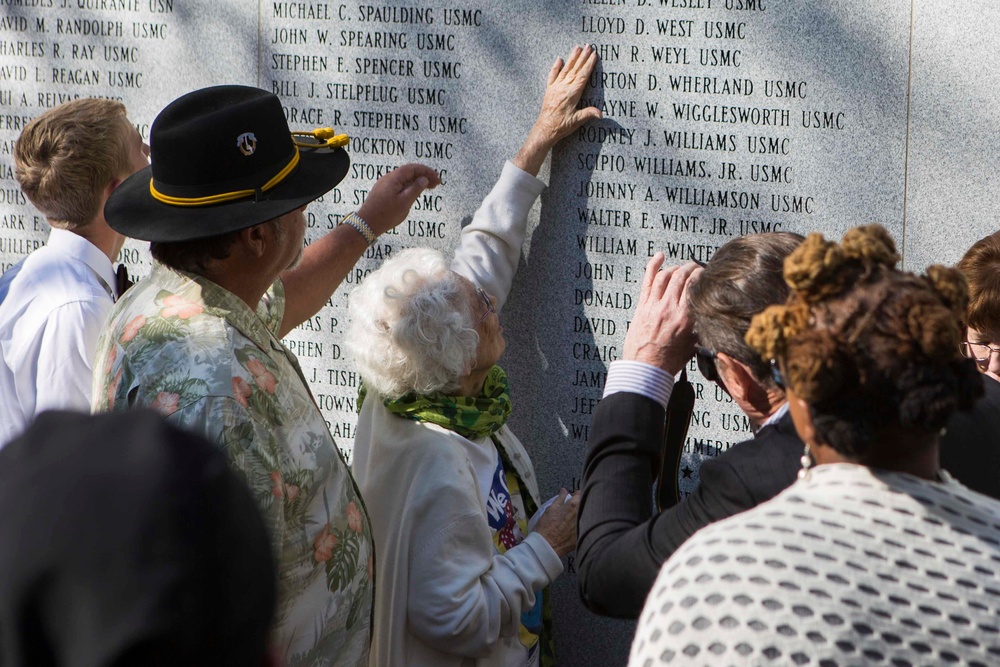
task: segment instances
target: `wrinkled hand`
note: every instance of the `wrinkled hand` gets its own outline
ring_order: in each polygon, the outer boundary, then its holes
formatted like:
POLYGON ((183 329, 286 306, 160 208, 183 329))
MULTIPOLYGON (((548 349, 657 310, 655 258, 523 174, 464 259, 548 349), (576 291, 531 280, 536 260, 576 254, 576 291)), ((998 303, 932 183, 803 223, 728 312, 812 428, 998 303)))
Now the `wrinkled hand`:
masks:
POLYGON ((596 65, 598 54, 588 45, 584 47, 574 47, 567 60, 557 59, 549 73, 540 113, 525 142, 513 162, 523 170, 536 175, 549 150, 560 140, 570 134, 590 119, 601 119, 602 112, 595 107, 577 108, 583 91, 596 65))
POLYGON ((436 187, 440 182, 437 172, 431 168, 421 164, 412 163, 401 166, 381 177, 372 188, 358 212, 359 217, 366 221, 376 234, 380 235, 402 222, 408 216, 410 209, 417 198, 425 189, 436 187))
POLYGON ((562 488, 557 499, 547 508, 536 524, 535 531, 543 537, 561 558, 575 549, 577 537, 577 518, 580 496, 579 492, 566 502, 567 490, 562 488))
POLYGON ((647 264, 638 304, 625 339, 623 358, 647 363, 656 366, 674 376, 694 354, 695 338, 693 331, 693 321, 688 304, 688 289, 703 271, 696 263, 690 262, 680 267, 670 267, 660 270, 664 260, 663 253, 657 253, 647 264))
POLYGON ((550 71, 540 113, 532 132, 551 146, 570 134, 588 120, 601 118, 601 111, 593 106, 582 109, 577 109, 582 93, 596 65, 598 55, 589 44, 582 48, 575 46, 565 63, 561 58, 557 59, 550 71))

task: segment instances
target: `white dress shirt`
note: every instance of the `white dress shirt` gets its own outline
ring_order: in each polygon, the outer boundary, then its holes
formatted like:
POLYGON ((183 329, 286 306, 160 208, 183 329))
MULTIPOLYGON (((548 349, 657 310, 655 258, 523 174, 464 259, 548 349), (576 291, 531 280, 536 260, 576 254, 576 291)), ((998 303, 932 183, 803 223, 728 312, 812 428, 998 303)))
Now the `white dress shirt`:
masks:
POLYGON ((93 358, 101 330, 114 301, 115 276, 111 262, 103 252, 84 238, 65 230, 53 229, 46 245, 0 276, 0 447, 18 435, 38 413, 50 409, 67 409, 89 412, 91 392, 93 358))
POLYGON ((672 392, 674 377, 662 369, 643 362, 628 360, 615 360, 610 364, 608 374, 605 381, 604 397, 621 392, 635 393, 657 401, 662 407, 666 407, 672 392))

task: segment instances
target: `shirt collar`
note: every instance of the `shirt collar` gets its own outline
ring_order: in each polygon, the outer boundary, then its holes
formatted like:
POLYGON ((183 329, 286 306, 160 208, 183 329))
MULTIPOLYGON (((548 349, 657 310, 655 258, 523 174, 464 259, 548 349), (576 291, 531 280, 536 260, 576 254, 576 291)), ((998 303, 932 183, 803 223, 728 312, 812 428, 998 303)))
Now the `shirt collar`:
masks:
POLYGON ((255 312, 239 297, 213 282, 199 275, 172 269, 154 261, 154 266, 152 279, 157 286, 171 290, 192 301, 199 301, 204 305, 206 312, 223 319, 265 352, 282 349, 275 336, 255 312))
POLYGON ((106 254, 85 238, 71 231, 52 227, 46 246, 69 257, 83 262, 92 269, 110 291, 113 299, 118 296, 115 292, 116 279, 113 266, 106 254))
POLYGON ((789 411, 789 403, 786 401, 777 411, 765 420, 761 426, 761 428, 774 424, 781 420, 789 411))

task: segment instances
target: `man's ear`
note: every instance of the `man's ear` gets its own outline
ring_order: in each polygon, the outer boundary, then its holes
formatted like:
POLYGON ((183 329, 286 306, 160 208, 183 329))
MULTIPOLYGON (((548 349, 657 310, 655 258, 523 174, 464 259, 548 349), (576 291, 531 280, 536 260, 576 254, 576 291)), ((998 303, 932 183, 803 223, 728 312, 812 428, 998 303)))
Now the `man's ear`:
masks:
POLYGON ((725 353, 718 352, 716 365, 720 376, 733 399, 742 404, 756 404, 759 394, 764 390, 745 364, 725 353))
POLYGON ((124 178, 115 177, 108 181, 102 193, 102 199, 99 208, 97 217, 102 220, 104 220, 103 212, 104 210, 104 206, 115 189, 124 182, 124 178))
POLYGON ((273 235, 267 223, 262 223, 244 229, 239 231, 239 238, 241 243, 246 249, 251 256, 259 258, 264 256, 269 248, 273 239, 273 235))
POLYGON ((103 206, 117 187, 123 183, 125 179, 116 177, 108 181, 103 191, 102 200, 101 211, 103 214, 103 206))

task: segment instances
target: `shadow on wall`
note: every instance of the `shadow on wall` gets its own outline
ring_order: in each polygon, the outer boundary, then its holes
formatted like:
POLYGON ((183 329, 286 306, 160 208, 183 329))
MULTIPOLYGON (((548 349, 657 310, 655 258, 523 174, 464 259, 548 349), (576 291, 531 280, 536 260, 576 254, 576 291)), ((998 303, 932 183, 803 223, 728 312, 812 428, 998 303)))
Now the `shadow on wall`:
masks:
MULTIPOLYGON (((608 361, 589 327, 583 325, 589 315, 584 302, 595 287, 592 273, 582 241, 590 231, 584 217, 588 202, 584 193, 594 174, 577 168, 579 153, 601 151, 601 144, 582 142, 579 133, 564 140, 552 153, 549 186, 541 198, 540 221, 531 238, 530 249, 522 260, 504 316, 508 334, 508 351, 501 362, 509 370, 515 406, 511 424, 530 452, 543 489, 553 491, 562 486, 570 488, 578 485, 593 406, 602 394, 608 361)), ((573 553, 569 558, 567 573, 554 584, 556 656, 567 664, 586 664, 625 665, 635 624, 595 616, 584 608, 579 598, 573 553)), ((621 129, 617 122, 604 120, 584 127, 584 132, 621 129)), ((592 105, 603 103, 603 89, 588 88, 584 95, 592 105)), ((615 285, 605 288, 630 292, 633 286, 615 285)))

